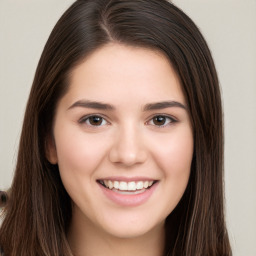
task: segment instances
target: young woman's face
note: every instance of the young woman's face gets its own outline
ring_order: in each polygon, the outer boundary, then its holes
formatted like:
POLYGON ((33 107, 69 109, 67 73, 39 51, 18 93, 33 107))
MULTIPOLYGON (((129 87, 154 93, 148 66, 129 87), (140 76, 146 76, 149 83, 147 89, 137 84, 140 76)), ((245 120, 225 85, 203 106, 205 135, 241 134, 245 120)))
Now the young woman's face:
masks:
POLYGON ((53 130, 54 136, 54 143, 50 143, 49 150, 49 160, 53 163, 58 163, 60 174, 64 185, 74 204, 73 209, 73 219, 95 230, 118 237, 133 237, 140 236, 157 229, 163 229, 165 219, 173 210, 182 197, 188 182, 193 152, 193 135, 189 116, 185 100, 178 77, 168 61, 162 54, 148 49, 131 47, 115 44, 110 44, 100 48, 72 71, 69 91, 58 103, 53 130))

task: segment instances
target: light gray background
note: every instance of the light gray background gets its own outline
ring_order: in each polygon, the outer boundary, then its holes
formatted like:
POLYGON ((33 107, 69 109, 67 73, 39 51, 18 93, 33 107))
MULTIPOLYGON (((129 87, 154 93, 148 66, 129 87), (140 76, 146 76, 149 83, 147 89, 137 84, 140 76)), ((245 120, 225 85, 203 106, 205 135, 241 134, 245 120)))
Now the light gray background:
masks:
MULTIPOLYGON (((227 219, 234 256, 256 256, 256 0, 174 0, 173 2, 184 10, 197 24, 206 38, 213 54, 217 68, 222 89, 225 120, 225 133, 226 209, 227 219)), ((72 0, 0 0, 0 189, 5 189, 10 186, 16 159, 18 145, 25 105, 38 61, 44 45, 54 25, 65 9, 74 1, 72 0)))

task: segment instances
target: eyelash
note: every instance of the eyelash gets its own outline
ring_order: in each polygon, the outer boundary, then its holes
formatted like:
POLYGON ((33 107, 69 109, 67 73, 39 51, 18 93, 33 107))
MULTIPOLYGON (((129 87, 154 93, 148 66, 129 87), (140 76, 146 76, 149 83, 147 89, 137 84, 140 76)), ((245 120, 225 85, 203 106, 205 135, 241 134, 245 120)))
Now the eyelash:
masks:
MULTIPOLYGON (((176 123, 177 121, 176 119, 168 115, 158 114, 160 115, 155 115, 148 121, 145 123, 148 125, 157 126, 155 127, 162 128, 172 124, 176 123), (155 118, 164 118, 164 124, 160 125, 157 125, 153 123, 155 118), (169 120, 167 124, 166 125, 167 120, 169 120)), ((86 124, 87 126, 94 127, 99 127, 104 125, 108 125, 109 123, 105 118, 100 115, 94 114, 96 115, 89 115, 82 117, 79 121, 80 124, 86 124), (91 124, 86 122, 90 122, 90 118, 96 118, 100 119, 101 123, 98 125, 91 124), (103 122, 105 123, 102 124, 102 122, 103 122)))

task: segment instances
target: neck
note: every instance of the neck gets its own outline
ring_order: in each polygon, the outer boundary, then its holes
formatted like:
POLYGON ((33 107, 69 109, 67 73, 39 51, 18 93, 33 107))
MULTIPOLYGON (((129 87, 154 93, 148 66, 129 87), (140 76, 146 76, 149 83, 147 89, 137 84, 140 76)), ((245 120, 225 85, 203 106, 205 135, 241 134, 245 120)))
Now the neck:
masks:
POLYGON ((108 233, 99 228, 95 227, 95 225, 90 222, 86 221, 82 222, 73 216, 70 228, 68 234, 68 238, 71 249, 75 256, 119 256, 119 255, 126 256, 133 256, 137 255, 142 256, 163 256, 165 238, 164 223, 156 227, 145 234, 139 236, 133 237, 118 237, 108 233))

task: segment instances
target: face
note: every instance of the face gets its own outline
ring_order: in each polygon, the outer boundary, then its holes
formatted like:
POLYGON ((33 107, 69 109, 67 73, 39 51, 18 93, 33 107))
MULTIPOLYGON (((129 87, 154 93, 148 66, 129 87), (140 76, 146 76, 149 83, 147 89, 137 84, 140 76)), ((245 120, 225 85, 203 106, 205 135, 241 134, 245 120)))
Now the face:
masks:
POLYGON ((58 103, 53 130, 53 142, 49 144, 48 158, 51 163, 58 164, 62 181, 73 202, 73 219, 103 233, 110 234, 117 237, 134 237, 141 236, 157 228, 162 228, 166 218, 173 210, 182 197, 188 182, 193 152, 193 134, 185 100, 178 77, 169 62, 161 53, 148 49, 131 47, 115 44, 109 44, 99 49, 88 57, 72 71, 69 90, 58 103))

